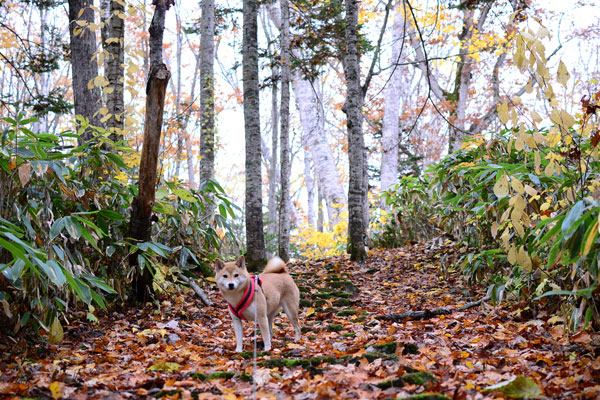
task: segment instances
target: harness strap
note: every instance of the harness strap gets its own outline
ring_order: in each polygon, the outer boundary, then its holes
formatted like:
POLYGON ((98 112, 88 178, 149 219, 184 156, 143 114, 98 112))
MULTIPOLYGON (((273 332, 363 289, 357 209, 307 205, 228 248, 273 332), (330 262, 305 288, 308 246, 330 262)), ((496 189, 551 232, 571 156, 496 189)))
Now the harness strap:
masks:
POLYGON ((254 292, 258 290, 258 286, 262 287, 262 282, 258 275, 254 275, 250 282, 247 286, 243 296, 239 303, 235 308, 229 303, 228 304, 230 311, 237 317, 246 320, 242 313, 250 304, 254 296, 254 292))

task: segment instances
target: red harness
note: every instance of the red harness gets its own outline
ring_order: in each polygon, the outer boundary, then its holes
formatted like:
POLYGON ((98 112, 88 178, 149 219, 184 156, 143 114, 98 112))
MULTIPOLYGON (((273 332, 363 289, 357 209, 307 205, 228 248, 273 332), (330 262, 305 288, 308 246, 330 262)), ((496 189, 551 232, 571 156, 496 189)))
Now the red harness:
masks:
POLYGON ((243 296, 241 300, 235 308, 229 303, 228 304, 230 311, 237 317, 246 320, 242 313, 250 304, 254 296, 254 292, 258 290, 258 286, 262 287, 262 282, 258 275, 254 275, 251 279, 250 284, 248 284, 243 296))

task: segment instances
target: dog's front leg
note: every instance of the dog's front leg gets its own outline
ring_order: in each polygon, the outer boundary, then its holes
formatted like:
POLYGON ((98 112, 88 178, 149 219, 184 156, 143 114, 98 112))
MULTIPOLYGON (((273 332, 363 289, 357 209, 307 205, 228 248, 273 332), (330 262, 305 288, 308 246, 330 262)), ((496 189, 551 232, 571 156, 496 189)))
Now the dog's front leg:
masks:
POLYGON ((232 316, 233 324, 234 331, 236 340, 236 347, 235 351, 239 353, 240 352, 242 352, 243 348, 243 327, 242 322, 239 318, 232 316))

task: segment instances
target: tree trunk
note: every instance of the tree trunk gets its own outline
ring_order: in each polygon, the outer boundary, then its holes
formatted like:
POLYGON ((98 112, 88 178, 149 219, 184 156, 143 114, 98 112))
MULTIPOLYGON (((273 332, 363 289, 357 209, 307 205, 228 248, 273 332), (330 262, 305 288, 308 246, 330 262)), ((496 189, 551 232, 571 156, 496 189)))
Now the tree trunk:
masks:
POLYGON ((351 261, 364 261, 366 257, 365 239, 366 235, 366 227, 364 223, 366 190, 367 183, 365 179, 366 173, 366 154, 364 140, 362 132, 362 115, 363 93, 360 83, 360 70, 357 35, 358 25, 358 0, 346 0, 345 4, 346 12, 346 30, 345 34, 346 46, 343 64, 347 90, 345 103, 343 109, 347 117, 349 172, 348 206, 349 214, 348 228, 349 232, 349 249, 351 261))
POLYGON ((289 9, 288 0, 280 0, 281 12, 281 107, 280 117, 281 121, 280 138, 281 167, 280 182, 279 228, 278 243, 279 257, 286 262, 290 259, 290 174, 289 129, 290 79, 291 81, 290 59, 289 9))
POLYGON ((257 271, 265 264, 266 256, 263 227, 262 202, 261 146, 259 100, 258 49, 257 26, 258 0, 243 0, 243 85, 245 136, 246 140, 245 160, 246 180, 245 194, 247 263, 250 271, 257 271))
POLYGON ((346 201, 346 197, 335 162, 325 135, 324 121, 318 83, 317 81, 312 83, 301 78, 297 73, 293 81, 293 86, 296 103, 300 117, 302 128, 302 144, 310 151, 312 160, 328 210, 329 228, 333 230, 333 226, 340 222, 340 214, 343 206, 346 201))
MULTIPOLYGON (((154 205, 157 176, 157 166, 163 120, 165 93, 170 76, 170 72, 162 61, 162 42, 166 9, 170 6, 160 2, 156 5, 154 15, 149 29, 150 35, 150 70, 146 90, 146 109, 143 145, 140 164, 138 194, 132 204, 132 212, 130 226, 130 237, 137 241, 149 241, 151 237, 152 210, 154 205)), ((152 282, 153 278, 148 266, 139 271, 138 259, 139 251, 129 256, 129 264, 136 267, 134 282, 134 287, 137 301, 143 302, 148 301, 153 294, 152 282)))
MULTIPOLYGON (((398 7, 395 13, 394 18, 392 38, 391 73, 384 92, 384 111, 382 131, 381 185, 381 192, 389 189, 392 184, 396 182, 398 175, 398 163, 399 121, 401 97, 401 82, 402 76, 399 64, 401 56, 400 51, 402 48, 404 37, 403 27, 404 23, 402 8, 398 7)), ((387 208, 383 202, 382 207, 387 208)))
POLYGON ((317 183, 317 197, 318 201, 317 206, 317 230, 318 232, 322 232, 324 231, 323 227, 324 223, 323 207, 322 205, 324 201, 323 192, 319 179, 318 178, 316 179, 317 183))
MULTIPOLYGON (((83 117, 88 120, 91 125, 101 126, 100 117, 98 111, 101 106, 101 95, 98 87, 88 88, 88 83, 98 76, 98 66, 95 58, 96 48, 96 33, 92 30, 78 25, 75 21, 83 21, 87 24, 94 23, 94 12, 92 8, 92 0, 69 0, 69 26, 71 49, 71 56, 73 91, 74 97, 75 114, 83 117)), ((78 140, 80 144, 87 142, 92 138, 92 131, 88 129, 83 132, 78 140)))
POLYGON ((269 166, 268 208, 269 223, 268 230, 270 234, 275 235, 279 233, 278 223, 277 200, 277 191, 279 170, 278 165, 279 120, 278 99, 278 88, 276 82, 278 71, 276 67, 272 67, 272 76, 273 82, 271 99, 272 97, 272 123, 271 158, 269 166))
POLYGON ((312 169, 310 155, 309 151, 304 147, 304 178, 306 186, 307 192, 307 218, 309 226, 315 228, 315 212, 314 208, 315 194, 315 185, 312 173, 312 169))
POLYGON ((214 99, 214 50, 215 28, 215 5, 214 0, 202 0, 201 40, 200 45, 200 76, 201 88, 200 101, 201 113, 200 117, 201 121, 200 160, 200 184, 214 177, 215 139, 215 125, 214 120, 215 116, 214 99))
POLYGON ((124 22, 125 15, 124 10, 124 3, 120 0, 109 0, 108 14, 103 31, 103 48, 106 52, 105 71, 105 76, 109 84, 103 89, 106 96, 106 106, 111 117, 106 122, 107 127, 111 132, 111 140, 116 141, 123 139, 124 117, 124 22))
MULTIPOLYGON (((183 160, 184 133, 184 129, 181 118, 180 112, 182 85, 182 65, 181 61, 182 49, 182 30, 180 14, 180 10, 176 6, 175 10, 176 26, 176 53, 175 57, 176 61, 176 70, 177 78, 175 81, 175 86, 173 89, 175 96, 174 103, 175 110, 174 117, 175 131, 177 136, 177 140, 175 160, 175 168, 174 177, 178 180, 180 180, 180 174, 181 164, 183 160)), ((173 81, 170 82, 173 88, 173 81)))

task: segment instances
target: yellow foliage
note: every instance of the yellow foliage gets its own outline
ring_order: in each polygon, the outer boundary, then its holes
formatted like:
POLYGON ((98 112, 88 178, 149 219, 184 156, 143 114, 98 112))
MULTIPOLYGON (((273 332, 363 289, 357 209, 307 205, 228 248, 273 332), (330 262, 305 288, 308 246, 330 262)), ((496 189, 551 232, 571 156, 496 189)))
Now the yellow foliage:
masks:
POLYGON ((327 232, 320 232, 310 225, 300 227, 298 234, 292 237, 292 244, 297 248, 300 255, 307 258, 314 259, 320 259, 328 257, 338 256, 344 254, 347 239, 348 221, 348 213, 345 211, 340 214, 340 222, 333 227, 333 231, 327 232))

